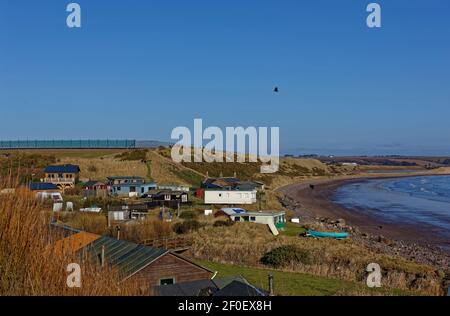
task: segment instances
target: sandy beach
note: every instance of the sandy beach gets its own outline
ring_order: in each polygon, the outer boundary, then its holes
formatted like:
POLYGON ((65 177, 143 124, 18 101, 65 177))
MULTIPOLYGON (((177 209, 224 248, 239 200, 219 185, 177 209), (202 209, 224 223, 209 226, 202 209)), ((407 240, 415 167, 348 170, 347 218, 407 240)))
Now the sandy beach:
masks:
POLYGON ((319 179, 307 180, 280 188, 278 191, 284 195, 283 203, 297 215, 305 221, 322 222, 324 218, 334 220, 343 219, 347 225, 357 228, 358 234, 353 234, 353 238, 362 242, 371 247, 373 246, 379 250, 395 254, 399 254, 419 262, 423 262, 443 267, 449 267, 450 254, 440 249, 437 245, 449 242, 441 237, 429 233, 427 225, 410 225, 402 223, 388 222, 363 210, 357 211, 348 209, 333 202, 331 198, 336 189, 345 184, 364 181, 370 179, 383 179, 427 175, 442 175, 438 173, 424 173, 397 175, 370 175, 343 177, 331 179, 319 179), (391 247, 381 247, 375 240, 388 239, 391 247), (363 238, 360 236, 370 236, 363 238))

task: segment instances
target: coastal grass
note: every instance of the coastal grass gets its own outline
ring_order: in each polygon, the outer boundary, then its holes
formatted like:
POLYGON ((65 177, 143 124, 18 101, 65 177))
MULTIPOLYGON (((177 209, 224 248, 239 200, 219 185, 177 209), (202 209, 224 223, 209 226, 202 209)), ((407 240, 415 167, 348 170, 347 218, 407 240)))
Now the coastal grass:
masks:
POLYGON ((354 282, 345 281, 333 278, 321 277, 302 273, 286 272, 277 270, 249 267, 219 263, 208 261, 197 260, 198 263, 217 272, 216 278, 238 276, 242 276, 248 281, 255 286, 268 291, 268 275, 272 274, 274 278, 274 291, 276 296, 323 296, 346 295, 416 295, 422 294, 417 292, 395 289, 371 289, 354 282))
POLYGON ((400 257, 377 253, 351 240, 314 239, 303 237, 296 237, 296 231, 292 232, 289 227, 287 235, 281 234, 277 236, 272 235, 266 225, 261 225, 249 223, 236 223, 230 227, 223 227, 205 226, 192 234, 193 244, 190 253, 192 257, 207 261, 258 268, 265 268, 261 261, 263 256, 274 249, 283 246, 294 246, 309 254, 311 260, 310 264, 292 263, 286 263, 280 270, 287 272, 303 273, 320 277, 328 277, 346 281, 364 284, 367 277, 366 267, 369 263, 376 262, 382 267, 382 284, 384 288, 409 290, 421 292, 430 295, 442 295, 442 279, 436 272, 435 268, 408 261, 400 257))
POLYGON ((10 183, 0 178, 0 188, 16 188, 14 192, 1 194, 0 201, 0 296, 100 296, 133 295, 139 294, 139 287, 133 281, 122 283, 118 272, 107 267, 102 269, 97 265, 84 262, 72 252, 56 247, 56 242, 64 237, 53 230, 50 224, 51 216, 43 207, 41 202, 37 200, 32 192, 18 187, 16 183, 10 183), (69 263, 78 263, 81 268, 81 288, 69 288, 66 283, 69 275, 67 268, 69 263))

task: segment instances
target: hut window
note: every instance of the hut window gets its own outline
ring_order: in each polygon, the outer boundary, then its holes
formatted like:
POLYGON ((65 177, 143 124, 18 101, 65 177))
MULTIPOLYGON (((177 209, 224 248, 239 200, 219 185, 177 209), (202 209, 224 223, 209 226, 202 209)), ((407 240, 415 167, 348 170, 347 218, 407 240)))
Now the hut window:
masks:
POLYGON ((165 279, 160 279, 160 285, 170 285, 175 284, 175 278, 163 278, 165 279))
POLYGON ((250 221, 256 221, 256 217, 250 217, 250 221))

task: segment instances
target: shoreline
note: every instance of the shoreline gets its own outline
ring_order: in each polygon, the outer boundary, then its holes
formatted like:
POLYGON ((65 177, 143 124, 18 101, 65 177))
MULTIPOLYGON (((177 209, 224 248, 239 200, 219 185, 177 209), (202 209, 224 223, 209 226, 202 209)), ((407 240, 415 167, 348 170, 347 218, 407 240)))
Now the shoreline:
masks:
POLYGON ((444 176, 450 174, 430 173, 417 173, 413 174, 366 175, 324 179, 312 179, 282 187, 276 190, 283 194, 282 205, 294 212, 303 220, 312 224, 324 226, 339 219, 344 221, 353 230, 351 234, 353 239, 373 249, 396 255, 400 255, 417 262, 430 264, 441 268, 450 269, 450 251, 442 249, 439 245, 448 244, 449 241, 430 233, 430 228, 426 224, 416 225, 386 221, 375 214, 371 214, 363 210, 359 211, 347 208, 332 201, 332 196, 337 189, 343 185, 377 179, 388 179, 410 177, 433 176, 444 176), (314 189, 309 187, 314 184, 314 189))

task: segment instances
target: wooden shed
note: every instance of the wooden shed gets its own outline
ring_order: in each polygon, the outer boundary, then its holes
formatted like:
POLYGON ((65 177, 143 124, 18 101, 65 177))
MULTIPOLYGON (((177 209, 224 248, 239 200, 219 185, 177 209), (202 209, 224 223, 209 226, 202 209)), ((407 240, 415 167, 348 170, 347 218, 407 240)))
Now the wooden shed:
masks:
POLYGON ((102 236, 84 248, 79 251, 79 254, 94 263, 102 264, 101 260, 105 260, 104 264, 117 269, 124 281, 131 280, 137 281, 142 291, 149 293, 155 286, 181 283, 186 282, 211 279, 215 272, 199 265, 184 257, 168 250, 150 247, 108 237, 102 236))

